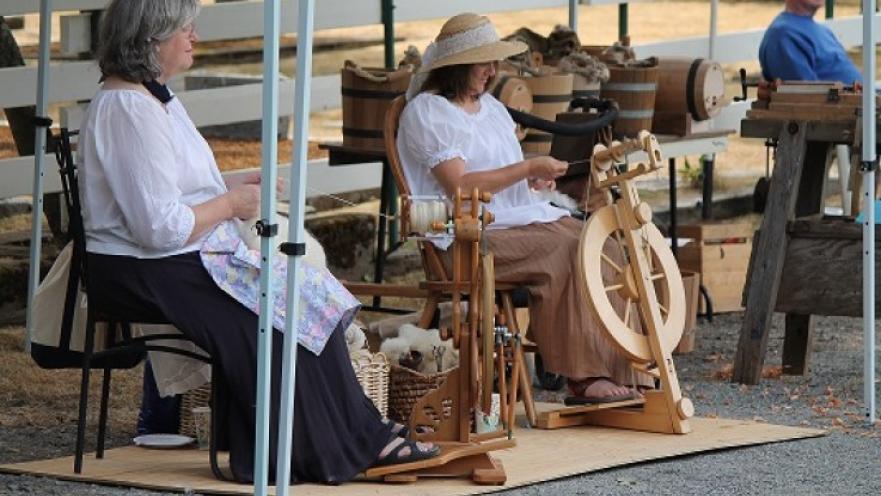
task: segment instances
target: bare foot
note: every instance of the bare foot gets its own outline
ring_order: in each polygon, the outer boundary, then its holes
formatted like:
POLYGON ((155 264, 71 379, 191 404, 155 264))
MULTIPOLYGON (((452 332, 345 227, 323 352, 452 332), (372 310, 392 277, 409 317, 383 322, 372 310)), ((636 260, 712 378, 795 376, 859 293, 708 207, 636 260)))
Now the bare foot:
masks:
POLYGON ((631 394, 631 390, 624 386, 620 386, 609 380, 604 378, 595 378, 584 390, 582 396, 589 398, 604 398, 625 396, 626 395, 631 394))
POLYGON ((608 378, 599 377, 597 378, 587 378, 579 380, 570 380, 568 384, 573 396, 575 397, 598 402, 620 399, 628 399, 634 397, 634 393, 630 388, 616 384, 608 378))

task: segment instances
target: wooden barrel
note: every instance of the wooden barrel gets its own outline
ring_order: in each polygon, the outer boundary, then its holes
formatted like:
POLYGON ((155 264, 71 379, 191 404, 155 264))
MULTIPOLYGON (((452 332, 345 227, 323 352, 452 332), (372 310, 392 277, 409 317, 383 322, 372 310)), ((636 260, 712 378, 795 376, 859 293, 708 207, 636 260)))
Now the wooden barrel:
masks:
MULTIPOLYGON (((492 89, 491 94, 508 107, 527 113, 531 113, 533 108, 533 96, 526 82, 520 77, 510 74, 502 74, 497 78, 496 83, 492 89)), ((516 130, 518 140, 522 141, 526 135, 526 130, 518 124, 516 130)))
POLYGON ((619 107, 618 117, 613 124, 613 130, 616 135, 634 137, 642 130, 650 130, 653 118, 658 76, 657 66, 648 66, 632 64, 626 65, 609 65, 610 77, 608 82, 602 84, 601 91, 602 98, 615 100, 619 107))
POLYGON ((572 98, 600 98, 601 82, 599 81, 589 81, 584 75, 573 73, 574 78, 573 81, 573 85, 572 98))
POLYGON ((680 114, 690 114, 693 119, 699 121, 708 119, 718 114, 725 101, 724 95, 725 89, 724 74, 720 65, 710 60, 697 58, 663 57, 658 61, 658 85, 655 103, 655 111, 660 112, 680 114))
MULTIPOLYGON (((571 100, 573 85, 573 76, 570 72, 566 74, 558 73, 539 76, 525 79, 532 93, 533 99, 533 108, 531 113, 544 119, 553 121, 557 114, 566 110, 571 100)), ((553 135, 540 131, 529 129, 521 144, 524 152, 532 154, 549 154, 553 135)))
POLYGON ((402 69, 392 71, 380 68, 362 68, 348 63, 341 71, 341 83, 343 123, 342 131, 343 137, 343 145, 359 149, 384 150, 382 130, 386 111, 393 99, 406 92, 411 76, 410 70, 402 69))

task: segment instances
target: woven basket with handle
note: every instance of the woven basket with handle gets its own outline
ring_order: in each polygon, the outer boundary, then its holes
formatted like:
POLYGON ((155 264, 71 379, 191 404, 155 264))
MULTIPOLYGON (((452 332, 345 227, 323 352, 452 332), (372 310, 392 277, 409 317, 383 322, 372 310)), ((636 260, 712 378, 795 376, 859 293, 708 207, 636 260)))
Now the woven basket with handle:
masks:
POLYGON ((363 350, 349 354, 357 378, 364 391, 384 417, 388 416, 389 385, 390 365, 385 353, 373 353, 363 350))
POLYGON ((424 395, 440 386, 446 378, 450 371, 431 374, 424 374, 402 366, 392 364, 389 384, 388 417, 399 422, 406 423, 416 402, 424 395))
MULTIPOLYGON (((372 354, 366 351, 356 352, 350 355, 351 362, 357 378, 364 391, 384 417, 388 415, 389 384, 390 366, 387 357, 381 353, 372 354)), ((193 389, 183 394, 180 409, 180 419, 179 434, 195 437, 196 429, 192 412, 192 408, 210 406, 211 386, 207 384, 193 389)))
POLYGON ((183 394, 180 407, 180 418, 179 433, 191 437, 196 437, 196 429, 192 409, 198 407, 205 407, 210 405, 211 391, 210 383, 190 390, 183 394))

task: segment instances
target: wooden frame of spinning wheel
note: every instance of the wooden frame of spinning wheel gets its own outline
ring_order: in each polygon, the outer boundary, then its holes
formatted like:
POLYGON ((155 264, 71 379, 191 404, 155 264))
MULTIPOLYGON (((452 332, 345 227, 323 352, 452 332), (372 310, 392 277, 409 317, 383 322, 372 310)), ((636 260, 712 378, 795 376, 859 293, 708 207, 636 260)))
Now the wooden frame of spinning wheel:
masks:
POLYGON ((626 428, 653 432, 685 434, 691 431, 688 420, 694 413, 693 403, 682 396, 671 353, 681 335, 684 324, 684 291, 676 262, 663 237, 651 221, 651 207, 639 199, 638 192, 631 182, 634 177, 659 169, 662 158, 656 138, 644 130, 637 139, 596 146, 591 159, 591 177, 597 187, 605 190, 607 205, 597 210, 590 218, 584 228, 579 249, 579 264, 590 308, 597 320, 636 371, 650 375, 661 383, 660 389, 646 391, 642 400, 566 408, 542 413, 539 417, 539 428, 555 428, 588 424, 626 428), (626 172, 618 173, 613 166, 623 160, 627 153, 643 150, 648 156, 648 164, 642 163, 626 172), (622 252, 623 267, 602 251, 609 236, 615 237, 622 252), (619 278, 609 285, 603 280, 602 263, 610 264, 619 278), (623 316, 614 308, 608 294, 618 292, 624 300, 623 316), (640 329, 631 328, 632 305, 637 305, 640 329), (610 191, 613 186, 618 186, 619 199, 614 198, 610 191))
MULTIPOLYGON (((418 325, 422 328, 429 328, 440 303, 451 299, 452 289, 452 274, 448 273, 435 246, 431 242, 419 241, 419 247, 426 280, 420 284, 420 290, 428 291, 418 325)), ((390 105, 385 116, 383 134, 389 166, 402 199, 401 224, 409 224, 409 209, 406 204, 411 196, 411 191, 404 175, 397 148, 396 139, 401 114, 406 104, 405 96, 398 96, 390 105)), ((519 399, 523 402, 527 421, 531 427, 537 425, 537 419, 532 392, 531 380, 524 365, 516 369, 518 376, 517 387, 508 389, 501 397, 501 413, 503 421, 508 422, 508 405, 515 405, 519 399)), ((505 324, 515 336, 522 336, 521 327, 512 298, 512 292, 520 286, 513 284, 498 283, 492 281, 501 302, 501 316, 505 324)), ((523 348, 518 348, 512 357, 512 362, 524 364, 523 348)), ((471 285, 460 285, 459 292, 467 292, 471 285)), ((401 236, 405 236, 405 229, 400 229, 401 236)))
MULTIPOLYGON (((499 461, 490 456, 488 452, 514 447, 517 443, 503 430, 482 434, 471 433, 472 412, 489 411, 488 398, 491 391, 494 368, 492 336, 488 331, 494 329, 494 311, 484 303, 495 295, 491 283, 482 283, 481 268, 487 266, 491 277, 491 257, 482 259, 478 247, 481 237, 483 223, 491 222, 489 212, 479 213, 480 203, 489 202, 490 194, 481 195, 476 188, 471 194, 455 193, 452 227, 455 238, 453 245, 453 276, 450 289, 453 305, 452 326, 449 337, 459 351, 460 365, 449 373, 441 385, 418 400, 413 408, 408 424, 413 437, 421 441, 429 441, 441 446, 441 453, 438 457, 417 462, 373 468, 366 471, 366 477, 382 477, 387 482, 414 482, 418 477, 437 476, 466 476, 481 484, 503 484, 506 480, 504 469, 499 461), (468 313, 463 322, 460 303, 464 294, 468 299, 468 313), (463 210, 462 201, 470 201, 470 213, 463 210), (430 426, 430 432, 420 433, 419 426, 430 426)), ((446 229, 442 223, 436 230, 446 229)))
MULTIPOLYGON (((471 412, 480 409, 488 411, 491 394, 491 381, 483 380, 478 387, 478 379, 494 376, 496 367, 504 371, 507 356, 512 356, 513 378, 509 394, 502 391, 501 417, 510 427, 518 390, 522 393, 531 421, 535 419, 530 386, 519 346, 506 352, 505 346, 493 347, 494 311, 495 289, 500 291, 504 315, 515 333, 519 332, 509 291, 514 288, 496 287, 493 275, 491 254, 479 249, 481 234, 479 202, 473 202, 470 213, 462 210, 462 200, 482 197, 475 189, 469 196, 458 193, 454 199, 453 230, 457 238, 453 245, 453 275, 448 274, 435 247, 430 242, 418 241, 427 281, 419 285, 428 293, 418 326, 428 328, 441 301, 453 300, 453 337, 459 350, 460 367, 451 372, 441 386, 418 401, 408 422, 413 437, 421 441, 430 441, 439 445, 442 451, 438 457, 418 462, 369 469, 365 475, 372 478, 380 477, 389 482, 412 482, 423 476, 445 476, 468 477, 480 484, 503 484, 506 479, 504 468, 488 452, 512 447, 516 444, 509 434, 501 430, 486 434, 471 434, 471 412), (469 298, 467 325, 463 325, 458 303, 464 295, 469 298), (415 426, 428 424, 434 427, 433 432, 418 434, 415 426)), ((401 236, 408 235, 411 194, 402 169, 396 145, 396 137, 400 116, 407 100, 399 96, 387 110, 384 126, 384 140, 390 168, 401 196, 401 236)), ((501 390, 506 389, 506 380, 498 382, 501 390)))

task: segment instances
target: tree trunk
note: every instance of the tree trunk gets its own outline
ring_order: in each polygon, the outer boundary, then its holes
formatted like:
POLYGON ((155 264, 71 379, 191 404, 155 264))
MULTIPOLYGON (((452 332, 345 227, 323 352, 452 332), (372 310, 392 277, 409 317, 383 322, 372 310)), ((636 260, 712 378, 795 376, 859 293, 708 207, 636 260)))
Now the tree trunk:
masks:
MULTIPOLYGON (((25 106, 23 107, 7 108, 3 109, 10 128, 19 156, 35 155, 35 135, 34 120, 36 111, 35 106, 25 106)), ((0 16, 0 68, 21 66, 25 65, 20 49, 9 27, 2 16, 0 16)), ((43 210, 55 239, 60 242, 66 238, 66 234, 62 224, 60 205, 60 194, 52 193, 44 196, 43 210)), ((51 133, 47 129, 47 134, 51 133)))
MULTIPOLYGON (((32 155, 34 151, 34 141, 33 120, 36 111, 34 106, 12 108, 4 108, 16 146, 19 155, 32 155)), ((18 45, 3 17, 0 15, 0 68, 21 66, 25 65, 18 45)))

